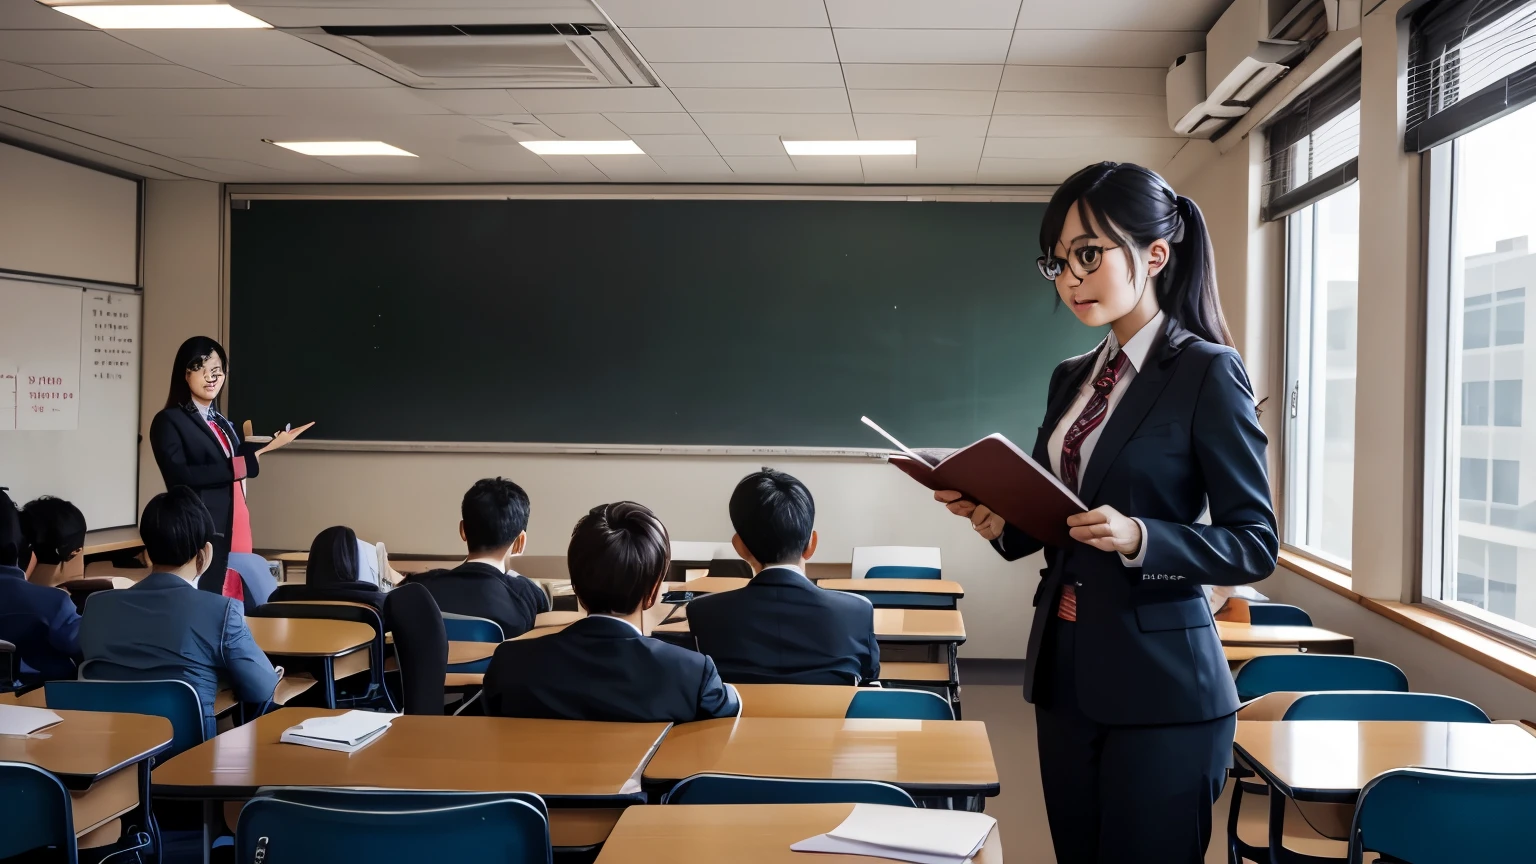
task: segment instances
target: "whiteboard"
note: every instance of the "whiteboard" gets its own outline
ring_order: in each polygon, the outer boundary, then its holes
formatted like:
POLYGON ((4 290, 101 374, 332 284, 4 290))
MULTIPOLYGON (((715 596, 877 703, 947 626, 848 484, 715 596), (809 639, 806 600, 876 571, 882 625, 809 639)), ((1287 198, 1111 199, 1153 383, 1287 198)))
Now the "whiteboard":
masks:
POLYGON ((65 498, 81 508, 90 530, 136 524, 140 371, 141 297, 133 293, 0 278, 0 486, 7 486, 18 505, 44 494, 65 498))

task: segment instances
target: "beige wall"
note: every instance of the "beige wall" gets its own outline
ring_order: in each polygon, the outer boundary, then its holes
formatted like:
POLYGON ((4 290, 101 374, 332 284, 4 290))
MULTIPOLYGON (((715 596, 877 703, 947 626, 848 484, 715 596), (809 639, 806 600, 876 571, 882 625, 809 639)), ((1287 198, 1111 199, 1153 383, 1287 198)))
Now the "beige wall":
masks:
POLYGON ((136 286, 139 281, 139 191, 137 182, 5 144, 0 144, 0 268, 30 273, 136 286))

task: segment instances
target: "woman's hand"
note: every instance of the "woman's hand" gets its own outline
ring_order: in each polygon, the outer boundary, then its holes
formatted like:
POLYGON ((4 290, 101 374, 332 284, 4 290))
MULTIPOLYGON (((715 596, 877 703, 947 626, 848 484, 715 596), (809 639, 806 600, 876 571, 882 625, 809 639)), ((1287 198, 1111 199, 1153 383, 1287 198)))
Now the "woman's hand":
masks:
POLYGON ((945 503, 950 512, 969 519, 974 530, 982 537, 990 542, 1002 536, 1005 524, 1003 518, 984 506, 965 499, 962 493, 953 490, 935 491, 934 496, 937 501, 945 503))
POLYGON ((280 449, 298 438, 304 432, 314 425, 314 421, 297 428, 277 431, 268 444, 256 452, 258 456, 268 452, 280 449))
POLYGON ((1129 558, 1135 558, 1140 550, 1143 540, 1139 523, 1106 505, 1084 513, 1069 516, 1067 521, 1071 538, 1103 551, 1117 552, 1129 558))

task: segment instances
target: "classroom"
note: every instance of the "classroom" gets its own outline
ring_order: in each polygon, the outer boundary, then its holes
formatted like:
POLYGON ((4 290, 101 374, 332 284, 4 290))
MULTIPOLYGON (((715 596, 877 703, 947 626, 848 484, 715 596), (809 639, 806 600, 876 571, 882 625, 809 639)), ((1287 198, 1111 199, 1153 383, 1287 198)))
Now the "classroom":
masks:
POLYGON ((1436 864, 1528 860, 1536 840, 1536 496, 1536 394, 1525 400, 1528 289, 1536 279, 1536 0, 231 0, 0 0, 0 814, 0 862, 289 864, 354 859, 512 864, 882 861, 1056 864, 1436 864))

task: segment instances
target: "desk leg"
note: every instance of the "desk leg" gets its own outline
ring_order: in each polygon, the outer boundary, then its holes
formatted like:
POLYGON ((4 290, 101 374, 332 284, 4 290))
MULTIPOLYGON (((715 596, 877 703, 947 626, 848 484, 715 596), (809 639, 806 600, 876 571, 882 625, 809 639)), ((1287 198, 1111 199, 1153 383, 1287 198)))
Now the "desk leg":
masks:
POLYGON ((950 698, 956 721, 962 719, 959 691, 958 664, 958 649, 956 643, 949 643, 948 650, 948 661, 949 681, 955 683, 949 684, 950 698))
POLYGON ((140 779, 140 799, 144 817, 144 831, 149 835, 153 852, 158 860, 163 860, 163 854, 162 837, 152 809, 151 790, 151 764, 154 759, 147 759, 140 762, 138 768, 140 779))
POLYGON ((1271 862, 1279 862, 1284 860, 1283 844, 1284 832, 1284 824, 1287 798, 1271 785, 1268 792, 1269 816, 1268 824, 1270 856, 1271 862))
POLYGON ((334 658, 330 656, 325 656, 322 662, 322 668, 325 690, 325 704, 328 709, 334 709, 336 705, 336 683, 334 679, 334 658))
POLYGON ((205 799, 202 803, 202 842, 201 859, 204 864, 211 864, 211 851, 217 829, 215 821, 218 817, 218 809, 215 801, 205 799))

